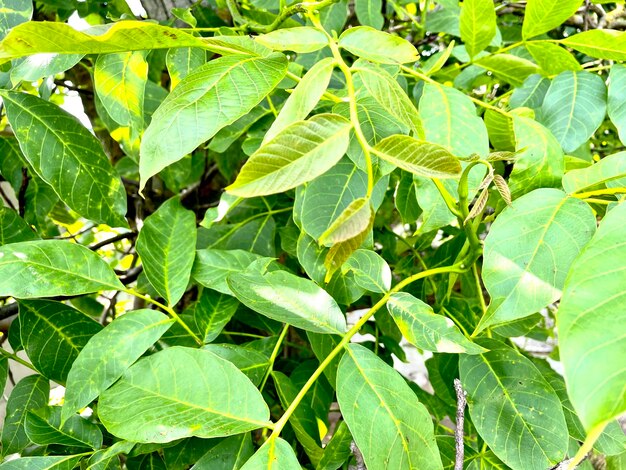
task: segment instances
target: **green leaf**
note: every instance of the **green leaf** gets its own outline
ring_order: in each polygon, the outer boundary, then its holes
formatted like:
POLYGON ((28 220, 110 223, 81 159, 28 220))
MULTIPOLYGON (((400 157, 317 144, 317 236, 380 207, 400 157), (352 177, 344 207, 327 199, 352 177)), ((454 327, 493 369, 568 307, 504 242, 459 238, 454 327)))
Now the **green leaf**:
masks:
POLYGON ((518 352, 495 340, 482 338, 478 343, 490 351, 480 355, 461 355, 459 365, 461 382, 468 395, 468 404, 472 422, 481 436, 498 458, 514 470, 525 470, 529 468, 550 468, 564 459, 568 446, 568 434, 565 419, 559 398, 531 361, 518 352))
POLYGON ((29 0, 4 0, 2 3, 2 10, 0 13, 0 39, 5 37, 9 30, 20 24, 28 21, 31 19, 33 12, 33 3, 29 0))
MULTIPOLYGON (((201 338, 205 343, 209 343, 215 339, 230 320, 239 306, 239 302, 228 294, 217 292, 210 289, 203 289, 198 299, 193 308, 193 315, 196 326, 201 338)), ((223 283, 226 285, 225 277, 223 283)))
POLYGON ((17 84, 22 81, 36 81, 42 78, 60 73, 70 69, 75 65, 83 58, 83 54, 45 54, 35 54, 31 56, 16 60, 13 65, 10 72, 11 82, 17 84))
POLYGON ((352 440, 352 436, 345 421, 340 421, 335 429, 332 437, 324 449, 324 452, 320 461, 317 467, 317 470, 336 470, 342 466, 349 458, 352 453, 351 448, 352 440))
POLYGON ((568 197, 561 190, 544 188, 536 190, 516 200, 502 212, 493 224, 485 240, 482 278, 492 300, 486 314, 480 321, 478 331, 490 326, 515 320, 533 314, 560 298, 567 273, 579 252, 592 237, 596 226, 595 216, 587 204, 577 199, 568 197))
POLYGON ((104 449, 100 450, 92 454, 88 461, 88 465, 86 470, 107 470, 114 461, 119 462, 118 456, 121 454, 126 454, 130 452, 135 445, 135 443, 126 441, 119 441, 104 449))
POLYGON ((619 64, 614 64, 611 68, 609 76, 608 99, 608 115, 618 131, 621 142, 626 144, 626 66, 619 64))
POLYGON ((145 88, 148 77, 148 66, 144 52, 125 52, 127 53, 106 54, 100 55, 96 62, 94 70, 94 80, 95 90, 102 104, 111 118, 122 126, 129 127, 136 132, 142 131, 144 121, 143 117, 145 88))
POLYGON ((137 442, 168 442, 185 437, 196 436, 204 438, 227 436, 263 427, 268 424, 269 410, 260 393, 245 376, 231 363, 207 351, 176 346, 161 351, 140 361, 128 370, 116 384, 101 395, 98 411, 100 419, 110 433, 118 437, 137 442), (237 401, 232 400, 232 390, 237 390, 237 401))
POLYGON ((345 268, 354 272, 356 283, 365 289, 372 292, 385 293, 390 290, 392 278, 391 270, 385 259, 372 250, 358 249, 348 259, 345 264, 345 268))
POLYGON ((191 470, 201 470, 205 469, 218 470, 237 470, 255 453, 250 434, 246 433, 227 438, 223 440, 211 449, 198 460, 191 470))
POLYGON ((48 404, 50 388, 48 380, 39 375, 31 375, 20 380, 13 389, 8 399, 6 406, 6 414, 0 440, 2 444, 2 455, 5 456, 14 453, 20 452, 24 449, 31 443, 24 429, 24 423, 28 411, 38 409, 48 404))
POLYGON ((593 57, 601 59, 621 61, 626 60, 626 32, 611 30, 603 30, 596 29, 575 34, 559 41, 561 44, 593 57))
POLYGON ((33 365, 47 378, 60 383, 64 383, 75 359, 91 337, 102 330, 101 325, 83 313, 63 303, 46 300, 19 301, 20 328, 23 346, 33 365))
POLYGON ((302 78, 291 94, 287 99, 275 120, 263 138, 263 143, 266 143, 278 134, 282 130, 291 124, 305 119, 317 104, 327 88, 335 65, 334 58, 325 58, 316 63, 310 69, 302 78))
POLYGON ((544 72, 546 74, 551 76, 560 74, 565 71, 577 71, 582 70, 582 67, 571 53, 557 44, 541 41, 532 41, 525 44, 526 49, 528 50, 535 61, 544 72))
POLYGON ((585 168, 575 169, 567 172, 563 178, 563 187, 568 194, 594 189, 605 187, 623 186, 620 180, 626 177, 626 152, 620 152, 603 158, 597 162, 585 168))
POLYGON ((355 82, 359 80, 366 91, 388 114, 394 117, 413 131, 414 135, 419 137, 423 136, 423 132, 420 117, 412 102, 398 83, 384 68, 358 60, 353 69, 356 73, 355 78, 355 82))
POLYGON ((8 377, 9 371, 8 358, 6 357, 2 357, 4 358, 0 358, 0 394, 3 394, 4 392, 8 377))
POLYGON ((540 122, 548 128, 556 138, 565 152, 573 152, 590 138, 604 120, 606 113, 606 89, 603 79, 597 75, 589 72, 574 72, 568 71, 560 74, 552 82, 545 96, 541 109, 540 122))
POLYGON ((513 108, 527 107, 537 111, 541 106, 550 84, 550 80, 537 74, 528 77, 523 86, 515 89, 509 102, 510 107, 513 108))
POLYGON ((32 442, 38 445, 44 445, 57 444, 66 446, 85 447, 94 449, 98 449, 102 447, 103 436, 100 428, 96 425, 77 415, 73 416, 63 424, 61 422, 61 407, 57 406, 47 406, 40 409, 28 412, 25 422, 25 431, 32 442))
POLYGON ((168 50, 166 57, 166 63, 171 83, 171 89, 174 89, 180 82, 184 78, 195 70, 206 63, 207 55, 204 49, 196 47, 188 47, 186 48, 177 48, 168 50))
POLYGON ((54 104, 29 94, 3 91, 2 96, 8 119, 15 133, 24 156, 40 177, 51 185, 60 198, 71 208, 86 218, 114 226, 126 226, 126 195, 121 180, 106 156, 99 141, 71 115, 54 104))
POLYGON ((318 242, 322 245, 329 246, 349 240, 364 232, 368 227, 372 216, 371 209, 368 198, 359 198, 352 201, 339 215, 319 238, 318 242))
POLYGON ((4 245, 14 243, 32 240, 37 240, 39 237, 26 222, 19 216, 17 212, 7 207, 2 206, 0 209, 0 245, 4 245))
POLYGON ((581 5, 582 0, 528 0, 526 6, 522 29, 522 35, 524 39, 528 39, 549 31, 558 27, 574 14, 581 5))
POLYGON ((374 147, 373 152, 379 157, 391 163, 404 170, 419 176, 431 178, 451 178, 461 174, 461 166, 459 160, 443 146, 416 139, 409 136, 396 135, 385 138, 374 147))
POLYGON ((305 330, 320 333, 341 334, 347 331, 344 315, 335 301, 328 293, 311 281, 283 271, 268 272, 263 275, 257 271, 249 270, 240 274, 234 274, 229 276, 227 281, 230 288, 240 302, 253 310, 275 320, 287 323, 305 330))
POLYGON ((350 121, 340 116, 332 114, 313 115, 309 120, 296 122, 283 129, 254 153, 244 165, 234 183, 225 189, 232 194, 242 197, 262 196, 286 191, 315 178, 326 172, 337 163, 346 152, 349 142, 350 121))
POLYGON ((384 24, 384 18, 382 12, 382 0, 355 0, 354 5, 356 15, 358 20, 361 25, 368 26, 378 30, 382 28, 384 24))
POLYGON ((420 470, 443 469, 435 440, 431 418, 425 406, 419 402, 416 396, 401 376, 374 354, 362 346, 355 344, 351 344, 345 347, 346 352, 341 360, 337 375, 337 399, 344 418, 360 451, 363 455, 367 468, 420 469, 420 470))
POLYGON ((412 63, 419 60, 419 54, 415 48, 411 43, 400 37, 383 32, 377 30, 368 26, 357 26, 344 31, 339 38, 338 45, 352 54, 370 61, 385 64, 393 64, 412 63))
POLYGON ((494 6, 492 0, 465 0, 461 6, 460 21, 460 31, 461 37, 470 56, 473 57, 483 50, 489 45, 496 34, 497 27, 496 22, 496 16, 494 6))
POLYGON ((257 42, 273 50, 282 51, 292 51, 300 54, 312 52, 319 50, 328 45, 328 38, 323 32, 313 27, 304 26, 302 27, 278 29, 267 34, 260 35, 255 38, 257 42))
POLYGON ((566 281, 557 316, 560 356, 563 363, 568 394, 581 421, 588 432, 604 422, 620 415, 626 408, 626 397, 623 392, 626 378, 626 352, 623 341, 626 334, 626 295, 623 288, 626 277, 626 258, 624 250, 623 228, 626 221, 626 205, 620 204, 607 213, 594 236, 573 263, 566 281))
POLYGON ((461 332, 452 320, 442 315, 437 315, 429 305, 407 293, 394 293, 387 302, 387 308, 404 337, 412 344, 421 349, 435 352, 477 354, 485 352, 483 348, 469 341, 461 332))
MULTIPOLYGON (((246 269, 252 262, 264 258, 256 254, 242 250, 231 250, 203 249, 197 251, 192 273, 193 279, 198 283, 204 286, 224 294, 233 295, 226 281, 227 277, 231 274, 238 273, 246 269)), ((269 261, 271 258, 265 258, 269 261)))
POLYGON ((291 446, 284 439, 277 437, 272 437, 265 442, 250 459, 246 461, 245 465, 240 470, 299 470, 301 467, 291 446))
POLYGON ((285 75, 287 68, 287 60, 283 54, 274 53, 267 57, 249 56, 226 56, 211 61, 185 77, 165 99, 153 115, 151 123, 145 131, 141 145, 140 158, 141 189, 145 184, 146 180, 167 166, 177 161, 213 136, 218 131, 252 110, 279 82, 285 75))
POLYGON ((163 297, 169 305, 175 305, 182 297, 188 285, 195 257, 196 239, 196 225, 195 214, 191 211, 184 208, 178 196, 170 199, 164 203, 152 214, 146 218, 137 240, 137 251, 141 258, 146 276, 159 295, 163 297))
POLYGON ((224 359, 232 363, 242 372, 246 375, 255 386, 258 386, 261 382, 269 365, 268 357, 253 349, 231 344, 211 344, 203 346, 203 349, 207 350, 224 359))
POLYGON ((111 385, 169 329, 174 322, 161 313, 153 310, 144 309, 126 313, 117 318, 89 340, 75 360, 67 377, 65 398, 62 413, 63 423, 78 410, 86 406, 111 385))
POLYGON ((0 469, 5 470, 73 470, 75 467, 83 457, 83 455, 71 455, 69 456, 56 456, 34 457, 22 457, 15 460, 8 461, 0 465, 0 469))
POLYGON ((489 55, 483 58, 475 60, 473 63, 491 72, 499 78, 517 87, 521 86, 528 76, 539 72, 539 67, 534 63, 526 59, 510 54, 497 54, 495 55, 489 55))
POLYGON ((565 164, 563 152, 559 143, 550 131, 533 119, 521 116, 513 116, 513 122, 516 144, 516 149, 521 152, 516 156, 513 169, 508 182, 514 199, 535 189, 545 187, 559 187, 565 164))
POLYGON ((0 44, 0 61, 4 61, 30 55, 35 51, 39 53, 83 54, 100 54, 157 49, 166 49, 180 47, 201 47, 219 54, 248 53, 253 52, 254 43, 242 45, 238 38, 200 38, 171 27, 162 26, 156 23, 143 21, 123 21, 95 26, 86 31, 77 31, 67 23, 42 21, 30 21, 13 28, 0 44))
POLYGON ((111 268, 95 253, 81 245, 59 240, 39 240, 11 244, 0 247, 0 296, 10 296, 18 298, 28 298, 78 295, 105 290, 122 290, 123 286, 111 268))

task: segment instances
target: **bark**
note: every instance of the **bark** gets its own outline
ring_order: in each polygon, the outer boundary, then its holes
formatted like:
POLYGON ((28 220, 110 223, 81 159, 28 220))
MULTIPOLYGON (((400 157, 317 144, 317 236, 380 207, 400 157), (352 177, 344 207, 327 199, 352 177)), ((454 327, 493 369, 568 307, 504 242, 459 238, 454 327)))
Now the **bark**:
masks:
POLYGON ((186 8, 190 7, 196 2, 193 0, 140 0, 147 13, 149 18, 163 21, 171 18, 171 8, 186 8))

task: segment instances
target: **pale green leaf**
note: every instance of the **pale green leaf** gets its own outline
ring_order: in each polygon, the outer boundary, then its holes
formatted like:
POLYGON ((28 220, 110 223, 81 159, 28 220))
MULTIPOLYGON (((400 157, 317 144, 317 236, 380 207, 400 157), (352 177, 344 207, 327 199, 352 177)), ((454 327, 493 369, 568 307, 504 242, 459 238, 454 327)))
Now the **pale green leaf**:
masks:
POLYGON ((228 285, 235 295, 243 304, 259 313, 275 320, 291 324, 304 330, 321 333, 341 334, 346 332, 346 322, 343 314, 336 302, 328 293, 311 281, 283 271, 268 272, 264 274, 250 270, 239 274, 233 274, 228 277, 228 285))
POLYGON ((141 258, 146 276, 159 295, 163 297, 169 305, 174 305, 181 299, 188 285, 195 256, 196 240, 196 225, 195 214, 191 211, 184 208, 179 197, 174 197, 165 202, 152 214, 146 218, 137 240, 137 251, 141 258))
POLYGON ((30 55, 34 52, 41 53, 84 54, 100 54, 157 49, 166 49, 180 47, 201 47, 216 53, 223 54, 241 53, 248 54, 254 51, 254 42, 248 39, 250 44, 242 42, 240 38, 221 37, 201 38, 177 29, 145 21, 124 21, 94 26, 86 31, 78 31, 67 23, 40 21, 30 21, 13 28, 0 44, 0 61, 4 61, 30 55))
POLYGON ((566 281, 557 316, 560 356, 563 363, 568 394, 581 421, 588 432, 601 423, 617 417, 626 410, 626 396, 623 391, 626 380, 626 350, 623 345, 626 334, 626 294, 623 287, 626 280, 626 256, 623 233, 626 216, 626 204, 621 204, 608 212, 600 224, 598 231, 573 263, 566 281))
POLYGON ((9 121, 26 159, 41 178, 52 186, 55 191, 65 203, 81 215, 94 221, 106 223, 112 226, 126 226, 126 196, 121 180, 106 156, 99 141, 71 115, 54 104, 29 94, 14 92, 3 92, 2 97, 9 121))
POLYGON ((22 344, 31 362, 42 375, 61 384, 65 382, 72 364, 91 337, 102 330, 101 325, 83 313, 63 303, 46 300, 25 300, 19 302, 20 327, 22 344))
POLYGON ((592 237, 596 226, 596 220, 590 207, 582 201, 569 197, 561 190, 544 188, 536 190, 516 200, 504 210, 493 224, 485 240, 482 277, 492 300, 486 314, 481 320, 478 330, 494 325, 511 321, 533 314, 560 298, 567 273, 579 252, 592 237))
POLYGON ((404 337, 412 344, 421 349, 434 352, 449 353, 479 354, 486 351, 483 348, 469 341, 461 332, 452 320, 442 315, 435 314, 431 306, 407 293, 394 293, 387 302, 387 308, 404 337))
POLYGON ((565 164, 563 152, 559 143, 550 131, 533 119, 521 116, 513 116, 513 125, 517 150, 520 151, 515 160, 513 170, 509 179, 509 185, 514 199, 535 189, 545 187, 559 187, 565 164))
POLYGON ((528 39, 549 31, 559 26, 572 16, 581 5, 582 0, 528 0, 525 11, 522 33, 524 39, 528 39))
POLYGON ((531 75, 539 72, 539 67, 534 63, 526 59, 510 54, 501 54, 491 55, 475 60, 473 63, 491 72, 497 77, 507 82, 516 87, 521 86, 527 77, 531 75))
POLYGON ((619 136, 622 143, 626 143, 626 66, 621 64, 614 64, 611 68, 609 76, 608 99, 608 115, 618 131, 619 136))
POLYGON ((580 192, 584 190, 600 189, 603 187, 611 187, 622 182, 616 180, 626 178, 626 152, 620 152, 603 158, 599 161, 587 167, 568 171, 563 178, 563 187, 567 193, 571 193, 580 192))
POLYGON ((39 237, 26 222, 20 217, 16 211, 4 206, 0 206, 0 245, 39 239, 39 237))
POLYGON ((378 30, 382 28, 384 24, 384 18, 382 12, 382 0, 355 0, 354 5, 356 15, 358 20, 361 25, 368 26, 378 30))
MULTIPOLYGON (((3 456, 20 452, 27 447, 31 443, 24 429, 24 423, 28 411, 38 409, 48 404, 50 390, 49 381, 38 375, 31 375, 20 380, 13 389, 8 399, 6 406, 6 413, 1 435, 2 451, 3 456)), ((21 467, 30 469, 31 467, 21 467)))
POLYGON ((77 244, 59 240, 39 240, 11 244, 0 247, 0 296, 10 296, 18 298, 27 298, 78 295, 105 290, 122 290, 123 286, 105 261, 89 249, 77 244))
POLYGON ((538 74, 535 74, 528 77, 522 86, 515 89, 509 101, 509 104, 512 109, 523 107, 529 108, 537 111, 541 106, 548 89, 550 86, 550 80, 538 74))
POLYGON ((34 457, 22 457, 15 460, 8 461, 0 465, 0 469, 5 470, 73 470, 75 467, 83 457, 83 455, 71 455, 69 456, 56 456, 34 457))
POLYGON ((298 121, 279 131, 273 138, 262 145, 245 163, 234 183, 226 188, 228 192, 241 197, 253 197, 283 192, 313 179, 327 171, 337 163, 346 152, 349 142, 350 121, 340 116, 332 114, 319 114, 305 121, 298 121))
POLYGON ((259 43, 271 49, 279 51, 292 51, 298 53, 307 53, 316 51, 328 45, 328 38, 323 32, 313 27, 304 26, 302 27, 278 29, 269 33, 257 36, 255 40, 259 43))
POLYGON ((278 52, 267 57, 251 56, 226 56, 211 61, 187 76, 179 84, 166 98, 154 114, 141 142, 140 161, 141 189, 145 184, 146 180, 167 166, 177 161, 213 136, 218 131, 249 112, 276 86, 286 73, 287 63, 286 57, 278 52))
MULTIPOLYGON (((199 296, 198 300, 193 307, 193 318, 201 338, 206 344, 212 341, 218 336, 237 310, 239 303, 236 299, 227 294, 208 289, 203 289, 199 296)), ((224 277, 224 285, 226 284, 224 277)))
POLYGON ((126 454, 130 452, 135 445, 135 443, 127 441, 119 441, 104 449, 100 450, 92 454, 88 461, 86 470, 107 470, 114 460, 119 463, 118 455, 122 454, 126 454))
MULTIPOLYGON (((243 250, 231 250, 203 249, 197 251, 192 273, 194 281, 204 286, 224 294, 232 295, 231 291, 226 282, 228 275, 238 273, 246 269, 252 262, 262 258, 260 255, 243 250)), ((269 261, 271 258, 265 258, 269 261)))
POLYGON ((38 445, 44 445, 57 444, 66 446, 83 447, 98 449, 102 447, 103 436, 99 427, 95 424, 77 415, 73 416, 63 424, 61 422, 61 407, 57 406, 47 406, 40 409, 28 412, 25 422, 25 431, 32 442, 38 445))
POLYGON ((420 117, 412 102, 398 83, 384 68, 376 65, 361 61, 357 61, 352 69, 356 72, 355 77, 355 82, 360 81, 363 87, 374 100, 390 115, 394 117, 413 131, 414 135, 419 137, 423 136, 423 132, 420 117))
POLYGON ((484 49, 489 45, 496 34, 497 27, 496 22, 496 17, 494 5, 492 0, 464 0, 461 7, 460 18, 460 35, 470 56, 473 57, 484 49))
POLYGON ((207 350, 224 359, 232 363, 242 372, 247 376, 254 385, 258 386, 261 382, 269 365, 269 360, 267 356, 251 348, 230 344, 210 344, 204 346, 203 349, 207 350))
POLYGON ((0 39, 5 37, 8 31, 12 28, 31 19, 33 12, 33 2, 29 0, 3 0, 1 4, 2 6, 2 11, 0 11, 0 39))
POLYGON ((145 88, 148 77, 148 66, 144 52, 125 52, 127 53, 103 54, 98 57, 94 69, 94 82, 95 90, 102 104, 111 118, 123 127, 131 127, 133 131, 138 132, 142 130, 144 121, 143 117, 145 88))
POLYGON ((355 282, 365 289, 372 292, 385 293, 390 290, 392 278, 391 270, 385 259, 374 251, 370 250, 358 249, 348 259, 345 264, 345 268, 352 271, 355 276, 355 282))
POLYGON ((385 138, 374 147, 373 152, 379 157, 391 163, 404 170, 419 176, 434 178, 451 178, 461 175, 461 166, 459 160, 448 150, 440 145, 416 139, 409 136, 396 135, 385 138))
POLYGON ((357 56, 373 62, 388 64, 411 63, 419 60, 419 54, 413 45, 403 38, 379 31, 369 26, 357 26, 344 31, 339 38, 339 46, 357 56))
POLYGON ((525 46, 535 61, 541 68, 545 74, 552 76, 557 75, 565 71, 577 71, 582 70, 582 66, 570 52, 556 44, 550 42, 538 41, 526 42, 525 46))
POLYGON ((174 89, 180 82, 184 78, 198 68, 206 63, 206 52, 204 49, 196 47, 188 47, 184 48, 179 48, 171 49, 167 52, 166 59, 166 63, 171 83, 171 89, 174 89))
POLYGON ((500 151, 515 151, 515 137, 512 118, 501 113, 487 109, 484 115, 484 121, 489 135, 489 139, 493 148, 500 151))
POLYGON ((22 81, 28 81, 32 82, 48 76, 55 75, 70 69, 75 65, 83 58, 83 54, 62 54, 45 53, 41 54, 35 54, 14 62, 10 72, 11 82, 17 84, 22 81))
POLYGON ((349 458, 352 453, 351 448, 352 440, 352 436, 345 421, 340 421, 336 427, 330 440, 325 446, 323 455, 317 468, 317 470, 336 470, 342 466, 349 458))
POLYGON ((245 464, 240 470, 300 470, 301 468, 294 451, 290 445, 286 441, 279 437, 272 437, 265 442, 249 460, 245 464))
POLYGON ((328 86, 335 64, 334 58, 324 58, 311 67, 311 68, 302 78, 291 94, 287 99, 275 120, 263 138, 263 143, 266 143, 278 134, 283 129, 293 123, 305 119, 312 110, 315 107, 328 86))
POLYGON ((361 453, 368 469, 378 469, 391 468, 399 470, 407 469, 436 470, 443 469, 435 440, 431 418, 425 406, 418 401, 417 397, 402 377, 373 353, 361 345, 351 344, 346 347, 346 352, 340 362, 337 377, 337 399, 343 416, 361 453))
POLYGON ((571 152, 575 150, 588 140, 603 122, 606 114, 606 100, 607 91, 603 79, 598 75, 588 72, 576 72, 568 71, 560 74, 552 82, 545 96, 541 109, 540 122, 548 128, 556 138, 565 152, 571 152))
POLYGON ((626 32, 622 31, 593 29, 589 31, 582 32, 568 37, 559 41, 563 44, 587 55, 601 59, 622 61, 626 59, 626 32))
POLYGON ((318 241, 322 245, 330 246, 350 239, 360 234, 366 230, 369 225, 371 216, 371 210, 368 198, 358 198, 351 202, 332 223, 324 233, 320 236, 318 241))
POLYGON ((459 365, 461 383, 468 395, 468 404, 472 421, 478 432, 498 458, 514 470, 547 469, 562 461, 568 448, 568 433, 564 415, 559 398, 549 384, 528 358, 498 341, 490 339, 481 339, 479 344, 490 351, 480 355, 461 355, 459 365))
POLYGON ((242 466, 254 453, 254 448, 249 434, 245 433, 225 439, 212 448, 197 461, 191 470, 239 470, 242 466))
POLYGON ((62 421, 66 420, 78 410, 86 406, 113 383, 171 327, 173 321, 161 313, 153 310, 144 309, 126 313, 117 318, 89 340, 75 360, 67 377, 65 398, 62 413, 62 421))
POLYGON ((268 424, 269 410, 260 393, 243 373, 231 363, 207 351, 176 346, 161 351, 140 361, 130 368, 116 384, 101 395, 98 410, 100 419, 110 433, 118 437, 137 442, 149 442, 164 443, 185 437, 196 436, 204 438, 228 436, 264 427, 268 424), (232 390, 237 390, 237 401, 232 400, 232 390))

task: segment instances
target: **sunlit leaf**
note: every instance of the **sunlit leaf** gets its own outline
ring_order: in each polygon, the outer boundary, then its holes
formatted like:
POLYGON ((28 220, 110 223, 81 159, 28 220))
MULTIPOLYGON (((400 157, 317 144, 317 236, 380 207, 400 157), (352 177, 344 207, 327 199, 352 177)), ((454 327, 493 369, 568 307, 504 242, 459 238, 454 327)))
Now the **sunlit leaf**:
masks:
POLYGON ((522 30, 523 39, 528 39, 549 31, 557 27, 574 14, 581 5, 582 0, 528 0, 526 7, 522 30))
POLYGON ((328 45, 328 38, 323 32, 311 27, 304 26, 295 28, 284 28, 256 37, 256 41, 265 46, 271 49, 281 51, 292 51, 298 53, 314 52, 328 45))
POLYGON ((494 6, 492 0, 465 0, 461 6, 460 21, 460 35, 470 56, 473 57, 488 46, 496 33, 496 16, 494 6))
POLYGON ((419 59, 419 54, 413 45, 404 39, 387 33, 382 32, 368 26, 357 26, 344 31, 339 38, 338 45, 355 55, 371 61, 386 64, 393 64, 414 62, 419 59))

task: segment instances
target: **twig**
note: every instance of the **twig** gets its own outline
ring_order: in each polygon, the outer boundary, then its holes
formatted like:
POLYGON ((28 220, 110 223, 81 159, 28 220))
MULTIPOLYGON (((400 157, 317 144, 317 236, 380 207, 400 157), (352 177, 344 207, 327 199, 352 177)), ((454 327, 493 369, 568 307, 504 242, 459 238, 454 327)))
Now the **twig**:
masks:
POLYGON ((464 415, 467 402, 466 397, 466 392, 463 390, 462 385, 459 379, 455 377, 454 382, 454 388, 456 392, 457 400, 456 422, 455 437, 456 456, 454 470, 463 470, 464 460, 464 442, 463 438, 464 434, 464 415))
POLYGON ((26 206, 26 194, 30 178, 27 169, 23 167, 22 170, 22 181, 17 195, 19 211, 19 215, 24 218, 26 206))
POLYGON ((361 452, 354 441, 352 441, 350 448, 350 449, 354 456, 356 461, 356 465, 355 470, 367 470, 365 465, 363 456, 361 452))
POLYGON ((127 232, 115 236, 97 243, 88 247, 93 251, 95 251, 103 247, 121 240, 132 238, 136 237, 138 235, 134 232, 127 232))

